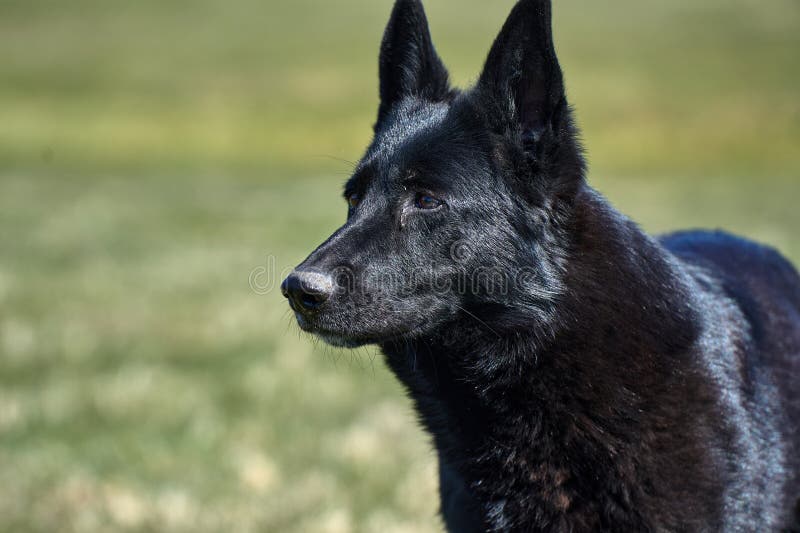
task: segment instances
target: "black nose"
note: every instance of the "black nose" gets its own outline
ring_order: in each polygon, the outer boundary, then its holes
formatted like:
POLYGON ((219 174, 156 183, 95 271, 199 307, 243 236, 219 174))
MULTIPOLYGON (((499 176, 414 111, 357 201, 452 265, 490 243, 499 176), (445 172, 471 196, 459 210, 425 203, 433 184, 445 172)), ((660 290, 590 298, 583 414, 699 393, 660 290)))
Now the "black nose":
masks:
POLYGON ((333 279, 328 275, 316 272, 306 271, 297 271, 292 274, 282 283, 281 288, 282 293, 289 301, 291 306, 295 311, 302 312, 307 312, 316 310, 324 304, 330 297, 333 292, 333 279))

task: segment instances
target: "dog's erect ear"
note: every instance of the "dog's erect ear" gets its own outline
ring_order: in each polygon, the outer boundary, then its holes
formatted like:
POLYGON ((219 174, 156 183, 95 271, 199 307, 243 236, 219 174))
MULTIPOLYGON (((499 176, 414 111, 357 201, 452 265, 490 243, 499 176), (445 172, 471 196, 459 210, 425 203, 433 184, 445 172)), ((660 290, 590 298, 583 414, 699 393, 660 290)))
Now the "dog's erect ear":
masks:
POLYGON ((517 3, 491 49, 477 88, 492 102, 493 110, 520 126, 524 142, 534 142, 550 130, 557 130, 561 119, 567 109, 562 73, 556 55, 552 35, 551 0, 522 0, 517 3))
POLYGON ((397 0, 383 38, 380 55, 380 106, 378 116, 378 126, 396 103, 406 97, 414 96, 433 101, 443 100, 450 92, 448 74, 433 45, 427 19, 420 0, 397 0))

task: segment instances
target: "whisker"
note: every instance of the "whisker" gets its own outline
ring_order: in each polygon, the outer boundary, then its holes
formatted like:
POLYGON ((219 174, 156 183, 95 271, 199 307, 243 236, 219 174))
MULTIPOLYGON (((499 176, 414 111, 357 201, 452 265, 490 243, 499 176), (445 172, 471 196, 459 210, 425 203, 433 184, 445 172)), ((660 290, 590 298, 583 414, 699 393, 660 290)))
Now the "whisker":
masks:
POLYGON ((344 163, 350 166, 352 171, 357 165, 357 163, 346 159, 331 155, 327 154, 320 154, 316 155, 311 156, 313 157, 327 159, 344 163))
POLYGON ((456 307, 477 321, 485 327, 499 338, 503 338, 498 332, 493 329, 484 321, 463 307, 457 304, 454 304, 456 307))

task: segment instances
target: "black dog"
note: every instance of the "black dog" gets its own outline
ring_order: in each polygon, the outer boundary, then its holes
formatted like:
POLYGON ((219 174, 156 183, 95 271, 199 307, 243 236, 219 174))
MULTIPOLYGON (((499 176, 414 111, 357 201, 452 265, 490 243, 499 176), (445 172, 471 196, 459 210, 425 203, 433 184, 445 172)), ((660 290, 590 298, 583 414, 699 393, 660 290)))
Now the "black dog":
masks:
POLYGON ((442 513, 450 531, 789 531, 797 527, 800 471, 800 276, 776 251, 723 233, 692 232, 651 239, 585 183, 583 161, 552 40, 550 1, 523 0, 517 4, 489 54, 485 69, 475 87, 465 93, 450 87, 446 70, 434 50, 420 1, 397 0, 380 54, 380 105, 374 140, 346 187, 348 221, 284 282, 283 288, 302 328, 337 346, 380 345, 390 367, 407 387, 425 427, 432 434, 440 462, 442 513))

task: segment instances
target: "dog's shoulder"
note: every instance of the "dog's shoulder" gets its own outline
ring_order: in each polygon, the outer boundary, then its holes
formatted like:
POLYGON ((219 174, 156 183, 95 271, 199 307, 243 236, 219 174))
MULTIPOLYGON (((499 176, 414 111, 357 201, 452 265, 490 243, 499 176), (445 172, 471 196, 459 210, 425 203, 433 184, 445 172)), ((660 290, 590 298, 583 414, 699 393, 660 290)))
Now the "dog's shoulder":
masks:
MULTIPOLYGON (((774 493, 790 498, 779 507, 788 508, 800 492, 800 402, 795 376, 800 372, 800 276, 791 263, 773 248, 720 231, 691 231, 662 236, 659 241, 692 273, 706 294, 699 299, 705 310, 705 319, 715 333, 712 340, 703 345, 714 358, 728 363, 728 369, 738 369, 737 386, 744 396, 741 400, 752 418, 749 440, 751 445, 762 450, 757 460, 784 474, 770 482, 784 484, 782 490, 776 487, 774 493), (732 302, 737 311, 732 315, 724 309, 732 302)), ((771 477, 765 473, 760 479, 771 477)))

